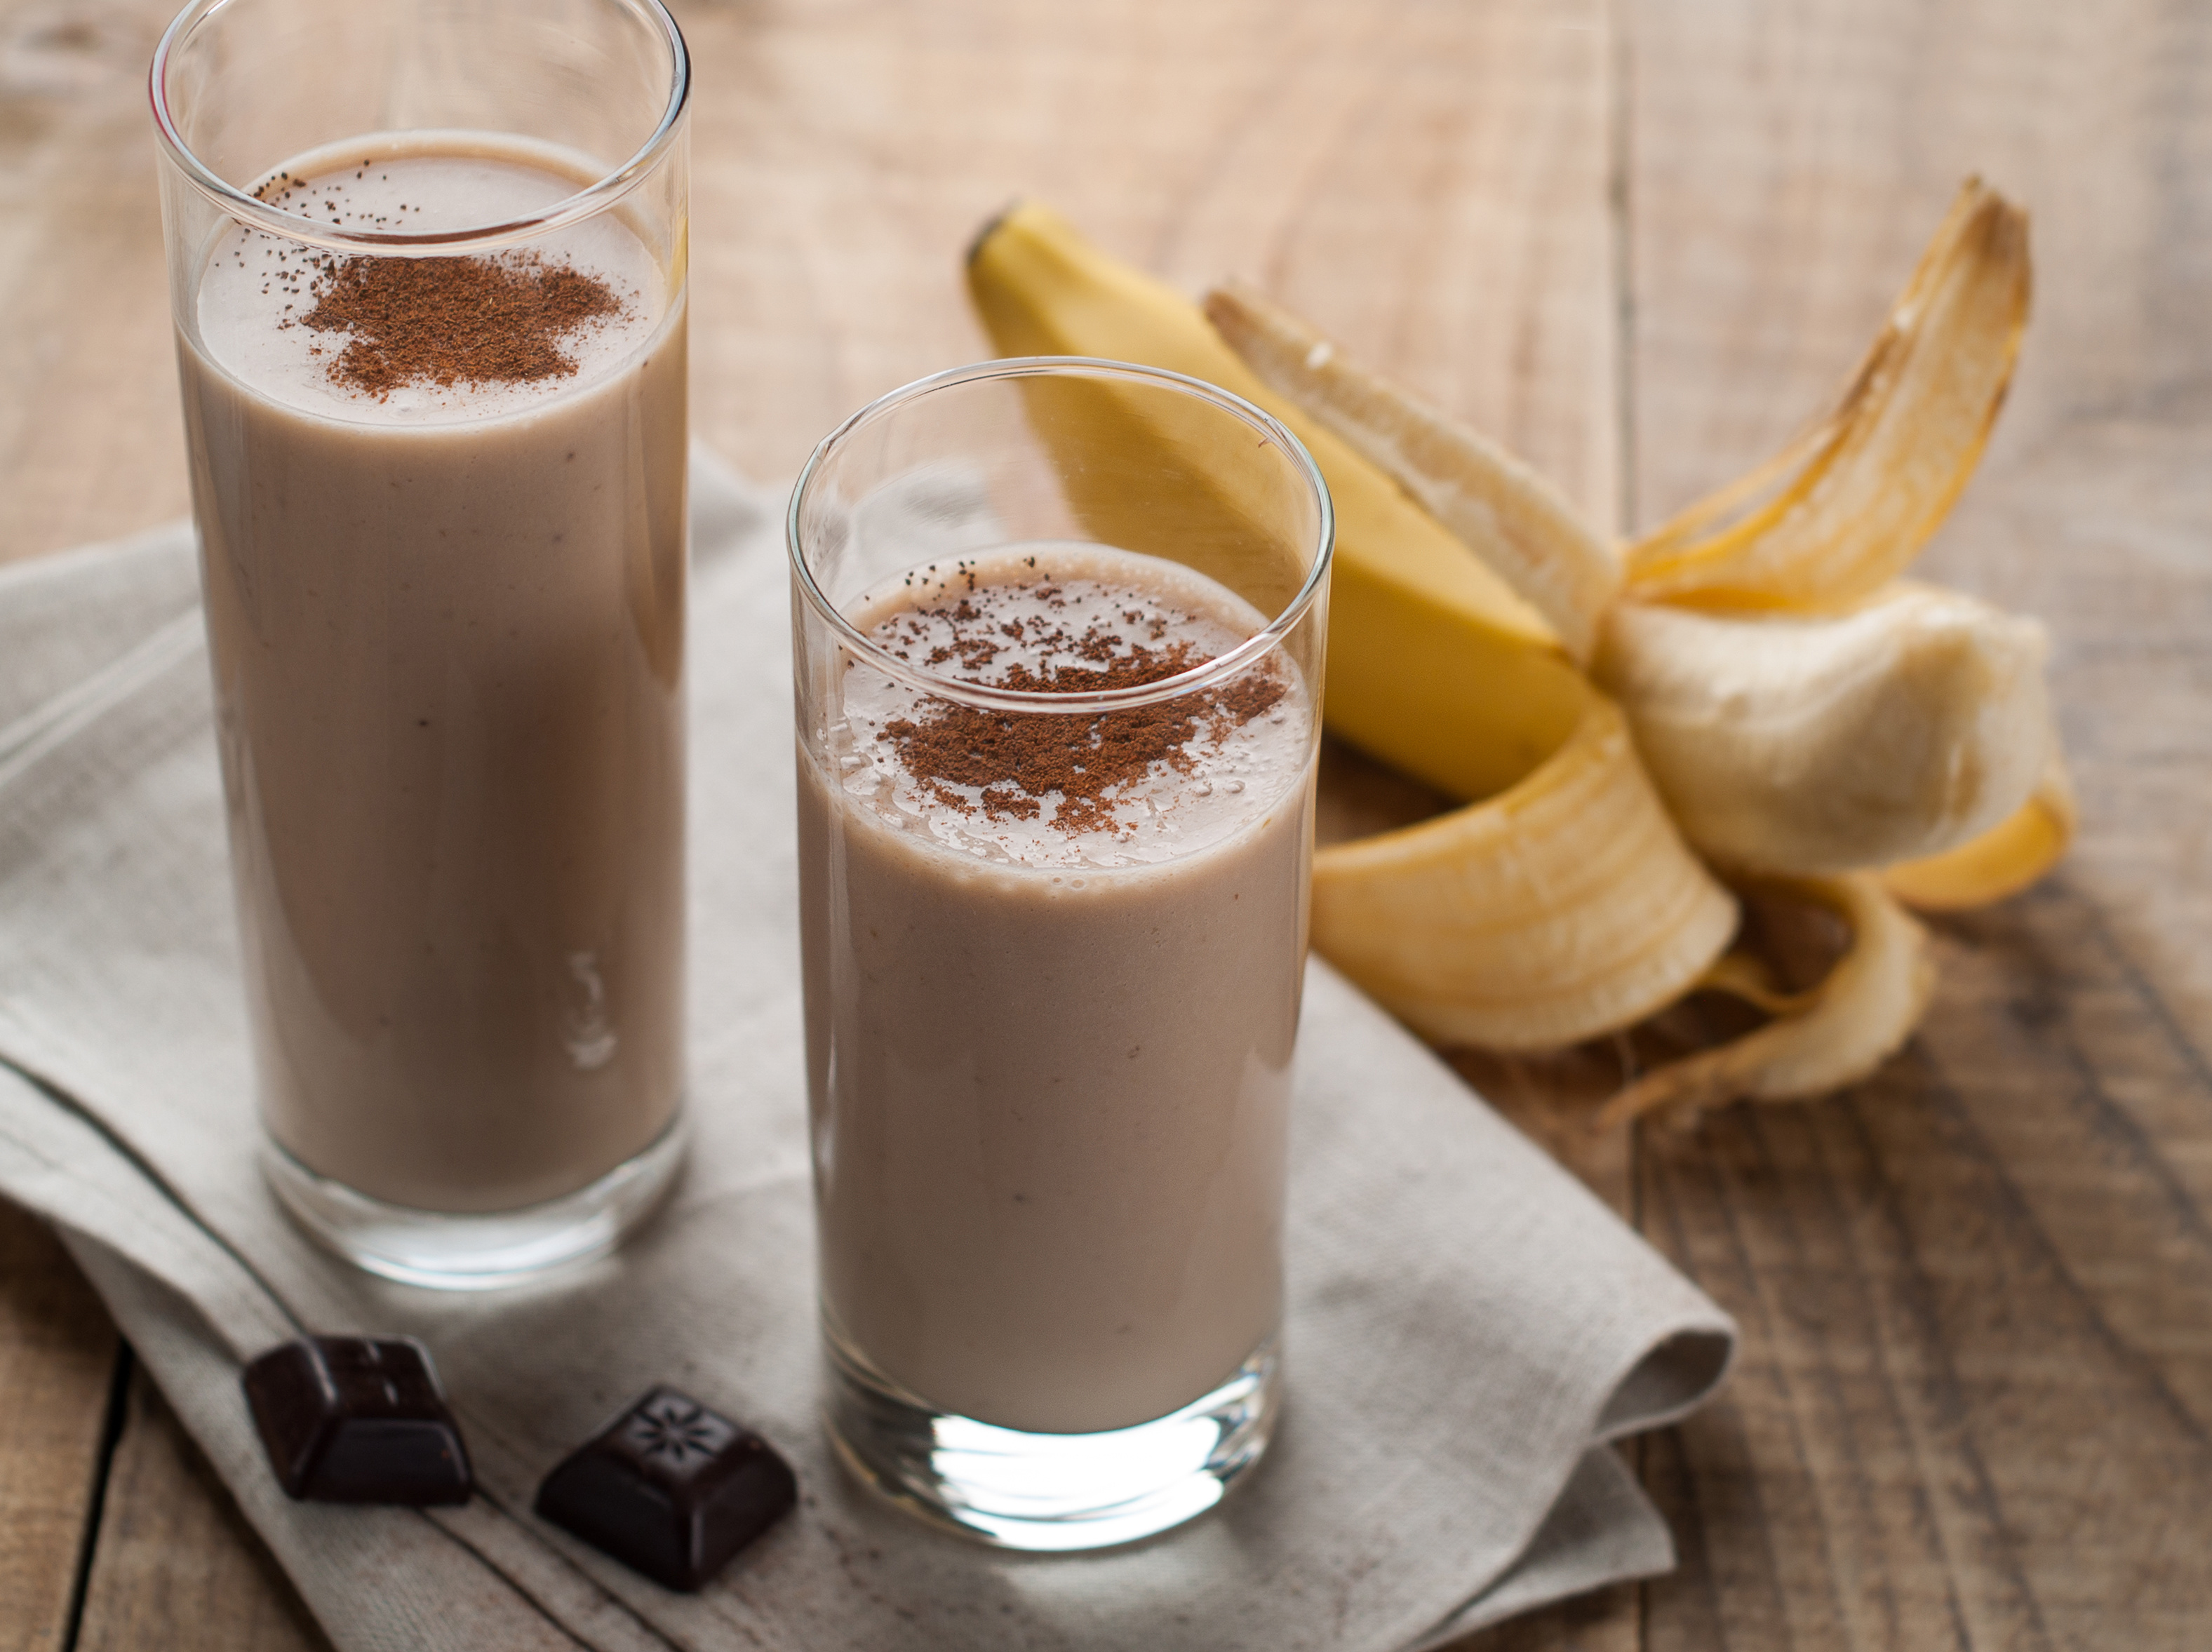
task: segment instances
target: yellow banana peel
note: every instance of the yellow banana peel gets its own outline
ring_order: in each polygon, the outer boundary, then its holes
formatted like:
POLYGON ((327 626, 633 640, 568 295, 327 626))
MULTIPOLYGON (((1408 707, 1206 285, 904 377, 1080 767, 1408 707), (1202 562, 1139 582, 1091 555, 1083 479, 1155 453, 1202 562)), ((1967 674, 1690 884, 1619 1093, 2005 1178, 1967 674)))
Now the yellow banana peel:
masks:
POLYGON ((2074 788, 2054 730, 2039 780, 2028 800, 1997 826, 1946 853, 1887 866, 1881 874, 1889 892, 1912 907, 1932 912, 1960 911, 2000 901, 2032 886, 2063 857, 2076 830, 2079 812, 2074 788))
MULTIPOLYGON (((1684 1121, 1703 1109, 1740 1100, 1781 1101, 1814 1097, 1867 1078, 1910 1037, 1931 993, 1936 975, 1923 930, 1884 890, 1874 874, 1853 873, 1840 878, 1790 880, 1778 886, 1799 898, 1828 907, 1850 926, 1851 944, 1818 987, 1802 996, 1767 1003, 1781 1011, 1773 1020, 1730 1042, 1669 1062, 1630 1084, 1608 1102, 1595 1121, 1601 1130, 1660 1112, 1684 1121)), ((1734 983, 1717 977, 1708 983, 1728 990, 1734 983)))
POLYGON ((1260 378, 1398 482, 1425 510, 1543 615, 1578 663, 1589 664, 1601 622, 1622 586, 1620 558, 1548 479, 1469 428, 1425 406, 1349 361, 1329 340, 1248 288, 1232 282, 1207 295, 1204 312, 1224 340, 1260 378))
MULTIPOLYGON (((1231 390, 1281 418, 1306 445, 1330 486, 1338 533, 1325 714, 1331 727, 1387 762, 1456 798, 1483 797, 1516 782, 1565 743, 1588 698, 1588 687, 1540 614, 1385 477, 1297 409, 1272 393, 1237 360, 1189 299, 1100 252, 1049 209, 1024 202, 987 226, 969 251, 967 276, 971 299, 995 347, 1006 355, 1068 354, 1112 358, 1178 371, 1231 390)), ((1146 434, 1115 418, 1109 399, 1094 396, 1088 404, 1093 436, 1117 443, 1146 434)), ((1111 498, 1072 501, 1099 538, 1116 544, 1111 498)), ((1199 521, 1234 504, 1182 497, 1199 521)))
POLYGON ((2007 391, 2029 308, 2031 285, 2027 215, 1976 179, 1966 182, 1833 413, 1766 465, 1690 507, 1631 548, 1626 559, 1629 592, 1640 599, 1723 608, 1822 608, 1845 604, 1875 592, 1902 571, 1942 520, 1974 470, 2007 391))
POLYGON ((1638 760, 1619 708, 1593 695, 1572 738, 1533 774, 1499 796, 1399 830, 1322 850, 1315 855, 1311 920, 1314 944, 1372 996, 1431 1039, 1514 1051, 1556 1048, 1632 1023, 1691 991, 1727 944, 1739 921, 1736 903, 1688 851, 1638 760))
POLYGON ((1811 1002, 1812 993, 1790 991, 1778 984, 1772 964, 1759 952, 1733 949, 1716 960, 1697 983, 1697 990, 1720 993, 1742 999, 1770 1015, 1783 1015, 1805 1007, 1811 1002))

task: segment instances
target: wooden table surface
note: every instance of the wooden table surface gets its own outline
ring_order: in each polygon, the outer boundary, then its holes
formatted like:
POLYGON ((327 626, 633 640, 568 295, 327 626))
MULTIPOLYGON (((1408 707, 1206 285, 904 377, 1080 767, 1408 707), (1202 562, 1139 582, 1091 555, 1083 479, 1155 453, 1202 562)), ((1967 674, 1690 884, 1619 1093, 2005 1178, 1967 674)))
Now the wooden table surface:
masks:
MULTIPOLYGON (((784 477, 837 417, 900 381, 988 353, 963 307, 957 254, 977 222, 1018 191, 1052 201, 1109 247, 1193 288, 1230 272, 1252 277, 1381 367, 1520 450, 1615 526, 1650 523, 1774 447, 1838 386, 1961 176, 1978 170, 2034 211, 2038 310, 2011 404, 1984 466, 1923 569, 2050 622, 2054 685, 2087 817, 2073 858, 2032 895, 1937 927, 1943 983, 1923 1032, 1875 1081, 1815 1106, 1729 1113, 1693 1133, 1590 1144, 1562 1119, 1573 1065, 1465 1065, 1742 1322, 1744 1357, 1721 1400, 1637 1453, 1682 1550, 1674 1575, 1539 1614, 1477 1642, 1523 1649, 2201 1648, 2212 1644, 2212 8, 2189 0, 692 0, 678 8, 696 54, 695 409, 697 430, 756 477, 784 477)), ((28 556, 171 519, 186 507, 143 76, 168 0, 0 0, 0 557, 28 556)), ((34 1648, 298 1649, 323 1640, 47 1234, 0 1206, 0 1643, 34 1648)), ((1340 824, 1420 808, 1371 774, 1333 785, 1340 824)))

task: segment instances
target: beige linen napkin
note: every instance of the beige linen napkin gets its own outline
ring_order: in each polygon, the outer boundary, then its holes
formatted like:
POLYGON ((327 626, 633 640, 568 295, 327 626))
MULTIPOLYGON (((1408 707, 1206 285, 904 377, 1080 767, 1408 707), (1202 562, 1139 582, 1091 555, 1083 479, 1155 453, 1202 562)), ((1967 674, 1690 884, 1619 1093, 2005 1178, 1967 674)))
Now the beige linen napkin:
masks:
POLYGON ((1666 1530, 1606 1442, 1680 1416, 1711 1393, 1734 1345, 1729 1319, 1387 1018, 1322 965, 1309 981, 1294 1124, 1287 1415, 1267 1462, 1218 1513, 1155 1542, 1085 1558, 1004 1555, 923 1528, 871 1501, 836 1470, 820 1437, 796 957, 787 586, 775 504, 702 455, 693 472, 693 1161, 667 1212, 620 1256, 533 1288, 457 1298, 374 1281, 321 1255, 286 1223, 252 1169, 256 1133, 191 536, 184 526, 0 572, 0 1190, 57 1224, 174 1407, 342 1649, 763 1649, 880 1652, 1002 1646, 1091 1651, 1424 1648, 1545 1600, 1672 1564, 1666 1530), (670 1381, 766 1433, 800 1472, 802 1507, 698 1596, 668 1594, 534 1519, 531 1496, 547 1469, 636 1390, 670 1381), (412 1333, 432 1346, 478 1468, 482 1494, 459 1510, 356 1509, 288 1502, 263 1461, 237 1387, 241 1360, 299 1331, 412 1333))

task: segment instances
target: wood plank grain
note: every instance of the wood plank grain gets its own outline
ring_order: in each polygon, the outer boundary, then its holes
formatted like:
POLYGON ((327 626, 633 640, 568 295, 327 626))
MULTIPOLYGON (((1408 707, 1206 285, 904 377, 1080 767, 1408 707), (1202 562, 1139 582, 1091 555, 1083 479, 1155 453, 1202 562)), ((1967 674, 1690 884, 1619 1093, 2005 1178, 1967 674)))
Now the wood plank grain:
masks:
POLYGON ((1648 1139, 1638 1186, 1647 1230, 1745 1323, 1745 1357, 1723 1402, 1654 1447, 1646 1478, 1675 1522, 1686 1566, 1649 1590, 1649 1647, 2200 1646, 2211 1614, 2212 1072, 2200 1032, 2212 1013, 2212 885, 2201 801, 2212 780, 2205 633, 2212 610, 2212 484, 2200 459, 2212 431, 2212 338, 2190 316, 2212 265, 2212 216, 2198 170, 2212 147, 2212 15, 2142 0, 2091 9, 1966 0, 1796 0, 1769 6, 1638 0, 1630 15, 1633 496, 1647 524, 1765 453, 1819 407, 1849 368, 1960 177, 1981 170, 2034 213, 2039 304, 2015 395, 1982 471, 1921 569, 2047 618, 2053 637, 2052 683, 2085 803, 2085 834, 2063 875, 2027 898, 1940 926, 1943 987, 1915 1045, 1873 1084, 1814 1107, 1729 1114, 1686 1139, 1648 1139))
POLYGON ((97 1487, 103 1430, 119 1342, 100 1303, 47 1229, 22 1212, 0 1202, 0 1623, 9 1631, 9 1643, 31 1652, 64 1652, 79 1564, 97 1487))
POLYGON ((1617 1652, 1639 1645, 1640 1587, 1629 1583, 1611 1588, 1505 1622, 1458 1643, 1453 1652, 1617 1652))
POLYGON ((1597 0, 1345 7, 1325 0, 1126 0, 1110 6, 1042 8, 1012 0, 915 7, 885 0, 832 7, 771 3, 678 6, 698 62, 695 393, 702 432, 757 476, 790 475, 817 437, 861 402, 919 374, 988 353, 964 305, 957 253, 985 220, 1020 193, 1048 200, 1108 247, 1193 290, 1232 272, 1251 275, 1386 369, 1507 439, 1607 512, 1619 457, 1606 407, 1613 367, 1606 191, 1605 15, 1597 0))
POLYGON ((152 49, 173 7, 164 0, 0 0, 0 561, 121 534, 181 513, 188 505, 144 79, 152 49))
POLYGON ((148 1648, 222 1648, 232 1652, 328 1652, 329 1643, 283 1573, 142 1370, 132 1382, 125 1425, 116 1451, 85 1603, 78 1652, 138 1652, 148 1648))

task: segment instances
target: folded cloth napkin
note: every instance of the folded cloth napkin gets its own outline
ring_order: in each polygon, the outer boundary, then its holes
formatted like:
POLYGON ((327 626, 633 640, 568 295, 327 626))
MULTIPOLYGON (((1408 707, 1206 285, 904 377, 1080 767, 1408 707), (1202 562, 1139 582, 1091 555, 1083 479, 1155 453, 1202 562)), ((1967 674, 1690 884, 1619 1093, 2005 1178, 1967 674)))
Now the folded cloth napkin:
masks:
POLYGON ((191 539, 187 525, 0 571, 0 1191, 55 1223, 173 1405, 339 1648, 356 1649, 1425 1649, 1542 1601, 1671 1565, 1666 1528, 1606 1442, 1681 1416, 1711 1394, 1734 1346, 1728 1317, 1376 1009, 1319 963, 1308 983, 1293 1121, 1286 1415, 1267 1461, 1217 1512, 1152 1543, 1079 1558, 1005 1554, 925 1528, 871 1499, 836 1467, 820 1432, 796 939, 786 574, 774 501, 701 454, 693 477, 693 1158, 667 1211, 617 1257, 498 1295, 453 1297, 374 1280, 326 1257, 292 1229, 262 1184, 191 539), (696 1597, 667 1593, 533 1517, 532 1491, 550 1467, 638 1390, 665 1379, 765 1433, 799 1470, 801 1507, 696 1597), (431 1346, 476 1462, 481 1494, 461 1509, 419 1511, 292 1503, 263 1461, 238 1386, 243 1360, 301 1331, 414 1333, 431 1346))

